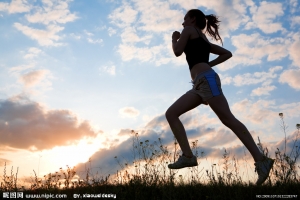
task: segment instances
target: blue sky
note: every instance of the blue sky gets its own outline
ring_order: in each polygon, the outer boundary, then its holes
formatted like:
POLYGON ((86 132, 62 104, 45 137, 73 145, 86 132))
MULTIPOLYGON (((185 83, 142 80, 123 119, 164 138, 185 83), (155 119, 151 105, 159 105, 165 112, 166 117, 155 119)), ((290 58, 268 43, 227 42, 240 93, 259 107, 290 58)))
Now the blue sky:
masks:
MULTIPOLYGON (((19 166, 21 175, 27 176, 39 167, 40 174, 45 174, 55 170, 62 166, 88 162, 89 158, 93 158, 95 166, 106 166, 107 171, 112 168, 107 164, 118 153, 131 156, 128 150, 130 130, 136 130, 146 139, 156 140, 160 136, 167 145, 171 145, 173 136, 164 115, 168 107, 178 98, 192 87, 188 66, 183 55, 176 58, 172 52, 171 39, 172 32, 176 30, 181 32, 183 18, 188 9, 199 8, 206 14, 216 14, 221 19, 220 32, 225 47, 233 53, 232 59, 212 68, 220 75, 223 91, 235 116, 247 126, 256 141, 258 136, 275 151, 276 147, 282 145, 283 134, 280 129, 278 113, 284 113, 285 119, 289 126, 290 144, 296 135, 295 125, 299 122, 300 100, 300 59, 298 55, 300 50, 300 12, 298 0, 275 1, 229 0, 216 1, 180 0, 127 1, 103 0, 86 1, 82 0, 65 1, 45 0, 40 1, 28 0, 1 0, 0 5, 0 54, 0 158, 1 170, 6 162, 8 166, 19 166), (110 155, 103 160, 99 156, 110 155)), ((200 149, 206 149, 210 158, 217 160, 221 158, 220 149, 229 148, 238 156, 242 150, 242 144, 232 132, 222 124, 208 106, 201 106, 179 117, 181 118, 190 138, 199 140, 200 149)), ((249 152, 247 158, 252 161, 249 152)), ((209 38, 211 42, 221 45, 209 38)), ((216 58, 211 54, 210 59, 216 58)))

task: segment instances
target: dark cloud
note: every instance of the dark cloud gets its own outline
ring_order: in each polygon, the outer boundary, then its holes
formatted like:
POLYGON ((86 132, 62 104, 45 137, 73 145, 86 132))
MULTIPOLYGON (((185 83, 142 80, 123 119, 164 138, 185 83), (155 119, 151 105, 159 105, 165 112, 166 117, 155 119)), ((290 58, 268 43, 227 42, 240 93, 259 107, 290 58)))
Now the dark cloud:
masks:
POLYGON ((269 151, 271 156, 274 157, 275 157, 275 152, 277 152, 279 148, 279 150, 283 156, 284 151, 289 157, 291 155, 292 159, 296 152, 296 149, 298 149, 298 154, 300 151, 300 134, 298 131, 294 131, 292 134, 287 136, 286 141, 283 135, 283 139, 270 145, 269 144, 264 142, 265 141, 261 141, 262 145, 264 148, 268 148, 268 152, 269 151))
POLYGON ((45 149, 50 149, 56 146, 62 146, 74 143, 85 137, 96 137, 97 133, 93 131, 88 121, 79 121, 77 117, 73 113, 68 110, 45 110, 41 105, 26 98, 20 96, 4 100, 0 100, 0 147, 9 147, 21 149, 29 149, 33 150, 33 147, 38 150, 45 149))
POLYGON ((130 129, 121 129, 119 133, 118 132, 118 136, 130 136, 132 130, 130 129))
MULTIPOLYGON (((233 156, 237 161, 248 160, 254 163, 254 161, 250 153, 242 143, 239 145, 229 145, 238 139, 236 135, 230 130, 224 126, 224 127, 216 129, 214 128, 207 128, 206 125, 193 125, 193 114, 187 114, 191 116, 182 117, 182 121, 184 125, 189 127, 186 130, 190 143, 196 140, 199 140, 197 147, 194 151, 198 151, 199 160, 200 166, 203 159, 209 158, 216 159, 219 164, 223 162, 223 157, 226 151, 229 155, 229 160, 232 160, 233 156), (201 141, 201 137, 205 136, 205 141, 201 141), (226 148, 221 146, 226 145, 226 148)), ((132 165, 134 160, 133 151, 133 138, 134 134, 128 129, 122 129, 118 135, 126 135, 131 137, 117 145, 112 146, 108 149, 102 149, 97 152, 91 157, 92 162, 92 172, 96 173, 95 169, 104 176, 116 174, 117 170, 120 171, 122 168, 114 157, 116 156, 121 165, 128 163, 128 167, 132 165)), ((149 144, 153 144, 155 142, 159 145, 158 138, 160 138, 163 145, 168 147, 168 151, 173 154, 174 150, 174 136, 164 115, 153 118, 142 130, 137 130, 133 133, 138 133, 139 142, 144 142, 149 139, 149 144)), ((272 152, 271 157, 274 158, 277 145, 282 148, 285 140, 281 140, 276 143, 266 143, 263 145, 268 147, 270 152, 272 152)), ((86 171, 89 166, 89 163, 82 163, 77 166, 78 171, 84 172, 80 175, 82 179, 86 175, 86 171)), ((293 141, 291 138, 296 138, 295 132, 287 141, 288 150, 292 149, 293 141)), ((256 134, 255 132, 251 132, 252 136, 256 134)))
MULTIPOLYGON (((116 155, 121 164, 128 163, 129 167, 134 162, 133 153, 133 138, 136 132, 138 134, 139 142, 145 143, 146 140, 148 140, 150 144, 159 144, 159 138, 163 145, 168 147, 169 152, 173 152, 174 144, 174 136, 164 115, 156 117, 149 122, 144 129, 134 131, 133 134, 130 129, 121 129, 118 135, 121 136, 129 136, 131 137, 116 146, 112 146, 108 149, 102 149, 97 152, 91 157, 92 163, 92 169, 98 171, 98 173, 101 168, 101 172, 105 176, 109 174, 115 174, 117 170, 121 171, 121 167, 115 158, 116 155)), ((221 158, 224 152, 224 149, 219 149, 214 147, 221 144, 226 144, 232 142, 236 136, 228 130, 222 129, 217 131, 213 128, 208 128, 202 125, 198 127, 190 128, 186 130, 190 143, 198 139, 203 136, 208 135, 216 135, 216 137, 208 137, 212 139, 204 144, 198 144, 198 151, 199 157, 202 151, 207 156, 211 156, 221 158)), ((86 170, 90 163, 82 163, 77 166, 77 170, 83 173, 81 175, 85 176, 86 170)), ((191 116, 182 119, 183 124, 189 124, 193 117, 191 116)), ((241 154, 241 150, 239 148, 237 151, 233 149, 233 153, 237 153, 241 154)))

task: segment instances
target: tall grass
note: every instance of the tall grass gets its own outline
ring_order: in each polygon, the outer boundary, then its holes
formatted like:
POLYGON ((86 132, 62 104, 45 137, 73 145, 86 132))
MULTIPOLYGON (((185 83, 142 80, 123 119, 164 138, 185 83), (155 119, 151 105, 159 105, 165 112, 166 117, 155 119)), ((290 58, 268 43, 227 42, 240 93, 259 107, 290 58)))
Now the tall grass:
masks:
MULTIPOLYGON (((31 183, 29 189, 19 185, 17 181, 18 169, 15 175, 12 167, 10 175, 7 174, 5 165, 0 187, 0 192, 7 191, 55 192, 58 193, 68 193, 71 199, 73 193, 112 193, 117 194, 117 199, 252 199, 256 197, 255 195, 275 194, 300 195, 300 181, 298 170, 300 167, 297 163, 299 156, 300 145, 298 141, 300 129, 300 124, 296 124, 297 134, 293 142, 293 146, 290 152, 287 152, 286 145, 287 137, 286 139, 287 126, 284 121, 283 113, 279 113, 281 125, 280 126, 285 135, 285 145, 283 150, 277 148, 274 158, 270 153, 268 147, 265 148, 258 137, 258 146, 262 153, 267 156, 275 159, 274 167, 263 186, 257 186, 249 181, 244 181, 240 172, 239 163, 237 159, 225 150, 222 157, 221 164, 212 163, 210 170, 201 168, 201 160, 203 160, 205 152, 199 150, 197 139, 191 143, 192 150, 198 159, 199 166, 188 169, 188 175, 183 175, 181 170, 171 170, 167 168, 168 163, 172 163, 182 154, 174 137, 174 150, 171 152, 163 142, 161 138, 151 143, 149 140, 141 141, 139 134, 134 131, 131 132, 132 136, 132 150, 133 162, 131 163, 125 158, 113 157, 121 168, 113 176, 96 177, 87 170, 85 179, 79 179, 76 173, 76 169, 68 166, 64 171, 61 167, 59 172, 51 173, 44 176, 44 179, 38 178, 34 170, 35 177, 31 179, 31 183)), ((243 162, 247 163, 246 158, 243 162)))

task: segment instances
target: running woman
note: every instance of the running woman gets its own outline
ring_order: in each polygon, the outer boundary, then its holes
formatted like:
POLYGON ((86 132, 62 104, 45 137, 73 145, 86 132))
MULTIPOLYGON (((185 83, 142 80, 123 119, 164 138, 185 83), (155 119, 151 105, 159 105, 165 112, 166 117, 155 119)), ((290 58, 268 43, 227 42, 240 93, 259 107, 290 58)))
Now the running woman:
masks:
POLYGON ((172 131, 178 142, 183 153, 175 163, 167 165, 171 169, 181 169, 179 168, 198 166, 197 159, 193 154, 190 147, 185 130, 179 118, 180 115, 202 104, 208 104, 224 125, 231 129, 246 147, 249 151, 254 159, 255 170, 258 174, 257 185, 261 185, 266 180, 273 165, 274 160, 263 155, 256 145, 250 133, 245 126, 232 114, 227 101, 222 91, 219 75, 211 68, 223 62, 232 57, 231 52, 217 45, 210 43, 206 37, 205 33, 207 33, 216 40, 222 40, 218 32, 220 20, 214 14, 206 15, 201 11, 197 9, 193 9, 188 11, 184 18, 183 27, 181 34, 177 31, 173 32, 172 37, 172 46, 174 54, 178 57, 184 52, 188 63, 193 84, 193 88, 184 94, 174 103, 169 107, 165 114, 172 131), (210 52, 219 56, 217 58, 209 62, 209 56, 210 52), (206 32, 203 32, 206 26, 206 32))

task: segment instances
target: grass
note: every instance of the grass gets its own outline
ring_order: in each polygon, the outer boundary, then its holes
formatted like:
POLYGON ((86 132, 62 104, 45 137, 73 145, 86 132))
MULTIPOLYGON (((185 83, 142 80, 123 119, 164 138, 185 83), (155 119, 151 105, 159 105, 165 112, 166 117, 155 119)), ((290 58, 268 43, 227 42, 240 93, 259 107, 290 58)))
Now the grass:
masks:
MULTIPOLYGON (((296 195, 300 196, 300 181, 297 164, 300 149, 298 140, 300 129, 300 124, 296 124, 297 132, 291 152, 286 153, 286 138, 287 126, 284 121, 283 114, 280 112, 281 127, 285 135, 285 146, 282 153, 278 148, 275 154, 275 162, 269 177, 262 186, 256 186, 248 180, 248 182, 243 180, 239 170, 240 163, 225 150, 222 159, 222 169, 217 169, 216 163, 211 165, 211 170, 205 170, 200 168, 201 162, 198 167, 188 168, 189 176, 183 176, 180 170, 169 170, 166 165, 175 161, 180 154, 176 140, 174 142, 174 150, 172 154, 159 138, 151 144, 149 140, 144 141, 140 141, 139 134, 132 130, 132 149, 133 163, 125 162, 121 161, 116 155, 114 158, 121 168, 114 176, 96 177, 87 170, 85 179, 76 179, 76 169, 68 166, 64 171, 61 167, 59 172, 52 173, 45 175, 43 180, 38 178, 35 172, 35 177, 31 178, 31 184, 28 189, 18 183, 18 168, 15 175, 12 168, 9 176, 4 165, 4 175, 1 181, 0 189, 0 193, 8 191, 22 191, 26 194, 42 194, 46 193, 59 194, 67 194, 68 199, 73 199, 73 194, 115 194, 117 199, 226 199, 253 199, 259 197, 255 195, 296 195)), ((197 140, 190 144, 194 154, 199 158, 203 158, 204 152, 199 152, 197 145, 197 140)), ((263 146, 258 137, 259 142, 258 146, 263 154, 270 157, 268 148, 263 146)))

